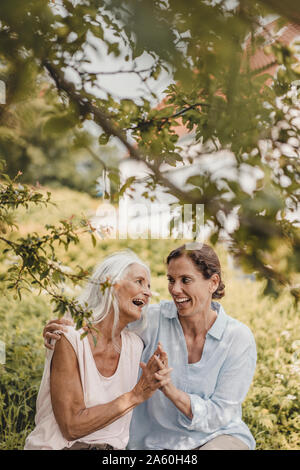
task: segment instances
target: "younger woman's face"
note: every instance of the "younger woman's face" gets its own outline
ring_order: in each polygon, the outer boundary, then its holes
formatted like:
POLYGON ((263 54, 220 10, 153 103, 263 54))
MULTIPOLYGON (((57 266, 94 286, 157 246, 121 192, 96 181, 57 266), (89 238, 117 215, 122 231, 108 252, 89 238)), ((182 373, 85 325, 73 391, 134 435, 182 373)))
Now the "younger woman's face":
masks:
POLYGON ((215 274, 209 279, 205 279, 200 271, 195 266, 193 262, 188 256, 183 255, 178 258, 173 259, 169 262, 168 269, 168 285, 169 291, 176 305, 179 316, 186 317, 197 314, 210 307, 212 298, 212 294, 217 288, 219 281, 219 276, 215 274))
POLYGON ((120 319, 126 317, 126 321, 131 322, 138 320, 141 317, 142 309, 149 301, 151 296, 150 285, 150 280, 148 272, 144 267, 136 263, 130 265, 125 274, 123 279, 117 282, 114 286, 119 305, 120 315, 120 319))

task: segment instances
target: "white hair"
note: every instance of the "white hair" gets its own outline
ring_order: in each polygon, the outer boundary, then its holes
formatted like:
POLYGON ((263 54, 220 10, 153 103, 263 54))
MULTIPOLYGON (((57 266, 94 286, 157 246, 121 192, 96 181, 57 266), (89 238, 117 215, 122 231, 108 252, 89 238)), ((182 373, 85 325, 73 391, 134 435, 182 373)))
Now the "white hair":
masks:
MULTIPOLYGON (((117 281, 121 280, 126 273, 128 267, 134 264, 138 264, 144 267, 150 276, 150 270, 148 266, 140 260, 140 258, 129 249, 117 252, 107 257, 95 268, 93 273, 81 295, 77 299, 81 306, 88 311, 92 311, 92 316, 90 320, 92 324, 96 324, 105 319, 112 309, 114 315, 112 336, 114 339, 114 333, 119 320, 119 305, 114 290, 114 285, 117 281)), ((145 312, 145 307, 142 310, 143 325, 146 321, 145 312)))

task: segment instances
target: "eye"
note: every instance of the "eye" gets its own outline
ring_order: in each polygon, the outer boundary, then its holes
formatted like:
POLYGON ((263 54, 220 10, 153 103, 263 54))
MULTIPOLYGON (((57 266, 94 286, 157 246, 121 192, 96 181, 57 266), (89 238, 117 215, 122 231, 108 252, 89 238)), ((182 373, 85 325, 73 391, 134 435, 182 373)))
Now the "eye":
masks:
POLYGON ((141 286, 143 284, 143 280, 141 279, 137 279, 137 284, 138 282, 141 286))
POLYGON ((168 278, 168 282, 170 283, 174 283, 174 279, 170 278, 168 278))
POLYGON ((187 277, 183 277, 182 280, 182 281, 184 284, 188 284, 191 280, 191 279, 187 277))

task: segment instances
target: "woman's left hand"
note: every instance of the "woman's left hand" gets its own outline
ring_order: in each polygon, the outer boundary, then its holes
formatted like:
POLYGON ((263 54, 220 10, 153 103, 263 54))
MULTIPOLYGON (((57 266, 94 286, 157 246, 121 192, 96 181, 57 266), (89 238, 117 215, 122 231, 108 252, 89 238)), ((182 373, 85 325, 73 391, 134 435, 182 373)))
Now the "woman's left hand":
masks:
POLYGON ((164 393, 166 393, 168 388, 172 386, 171 379, 171 373, 173 369, 168 367, 168 358, 167 354, 163 349, 162 343, 158 343, 158 347, 156 352, 155 359, 157 365, 159 369, 154 375, 157 380, 161 382, 164 382, 164 385, 159 389, 164 393), (166 382, 167 379, 167 384, 166 382))

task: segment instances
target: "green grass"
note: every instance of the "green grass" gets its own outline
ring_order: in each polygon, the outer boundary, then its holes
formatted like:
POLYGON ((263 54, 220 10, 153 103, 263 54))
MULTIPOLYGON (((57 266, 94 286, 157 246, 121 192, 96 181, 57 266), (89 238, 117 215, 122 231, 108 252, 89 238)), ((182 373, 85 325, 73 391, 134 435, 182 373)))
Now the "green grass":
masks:
MULTIPOLYGON (((231 271, 227 264, 227 255, 224 247, 220 246, 217 249, 223 268, 226 287, 226 296, 221 301, 227 313, 248 325, 256 338, 258 357, 256 372, 250 389, 243 406, 244 419, 256 439, 258 449, 299 449, 300 413, 299 415, 300 339, 299 314, 290 297, 285 292, 276 300, 262 296, 263 283, 238 278, 236 272, 231 271)), ((35 402, 43 370, 45 351, 43 344, 42 330, 47 320, 53 317, 49 298, 45 295, 24 294, 21 302, 12 293, 8 294, 2 286, 1 293, 0 316, 1 329, 0 338, 6 345, 6 364, 0 366, 0 449, 22 449, 27 435, 34 426, 35 402)), ((152 299, 153 303, 170 297, 167 290, 164 261, 170 250, 182 243, 175 240, 99 240, 94 249, 89 237, 83 236, 80 244, 69 248, 68 252, 59 250, 63 263, 73 267, 78 264, 85 268, 92 269, 101 258, 112 252, 129 247, 151 266, 152 278, 152 289, 156 294, 152 299)), ((41 208, 21 212, 18 220, 22 235, 31 230, 39 232, 43 231, 43 224, 57 223, 60 218, 83 214, 87 215, 97 208, 100 201, 70 190, 61 189, 53 192, 53 199, 57 201, 57 207, 41 208)), ((0 255, 0 273, 4 272, 14 260, 0 255)))

